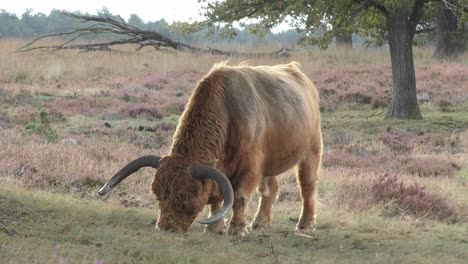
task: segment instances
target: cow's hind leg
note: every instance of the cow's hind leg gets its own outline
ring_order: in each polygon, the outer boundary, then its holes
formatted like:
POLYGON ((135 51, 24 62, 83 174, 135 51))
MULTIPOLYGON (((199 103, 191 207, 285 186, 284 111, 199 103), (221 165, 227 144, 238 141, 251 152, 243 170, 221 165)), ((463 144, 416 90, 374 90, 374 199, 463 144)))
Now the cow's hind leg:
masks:
POLYGON ((300 188, 301 192, 302 204, 302 210, 300 218, 298 223, 296 229, 308 229, 315 230, 316 212, 316 197, 317 189, 318 177, 320 162, 320 151, 317 152, 312 152, 310 156, 306 159, 298 164, 297 171, 297 175, 300 188))
MULTIPOLYGON (((205 231, 209 231, 216 234, 223 234, 225 229, 224 220, 221 220, 217 222, 212 224, 207 225, 205 231)), ((211 216, 217 213, 222 207, 222 203, 216 203, 218 204, 214 204, 210 205, 210 216, 211 216)))
POLYGON ((278 185, 276 177, 273 176, 269 177, 264 177, 258 189, 259 199, 259 206, 256 215, 255 220, 252 222, 251 229, 255 230, 256 229, 263 229, 269 227, 271 222, 271 212, 273 203, 276 201, 278 190, 278 185))

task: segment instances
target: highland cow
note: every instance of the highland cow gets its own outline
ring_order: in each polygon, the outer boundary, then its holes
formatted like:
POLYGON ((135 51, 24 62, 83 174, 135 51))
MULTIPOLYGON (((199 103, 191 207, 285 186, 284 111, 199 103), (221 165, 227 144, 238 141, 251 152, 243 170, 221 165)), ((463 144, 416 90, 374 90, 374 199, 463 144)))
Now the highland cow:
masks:
POLYGON ((173 142, 169 154, 163 157, 151 156, 141 157, 129 163, 112 177, 99 191, 100 196, 106 194, 121 181, 142 167, 152 167, 157 169, 152 186, 152 190, 156 196, 159 213, 157 223, 157 229, 185 232, 206 205, 210 205, 211 211, 209 219, 197 221, 208 225, 208 229, 215 232, 224 232, 224 217, 232 207, 233 214, 229 222, 228 231, 230 235, 244 236, 248 232, 247 213, 247 205, 252 194, 257 189, 260 199, 258 210, 250 227, 254 230, 270 226, 272 205, 275 201, 278 193, 278 185, 276 176, 295 166, 302 199, 302 210, 296 229, 311 229, 315 228, 317 183, 323 145, 320 124, 319 97, 316 89, 308 77, 301 71, 299 63, 293 62, 288 64, 272 66, 229 66, 224 63, 216 64, 211 70, 197 85, 181 117, 173 138, 173 142))

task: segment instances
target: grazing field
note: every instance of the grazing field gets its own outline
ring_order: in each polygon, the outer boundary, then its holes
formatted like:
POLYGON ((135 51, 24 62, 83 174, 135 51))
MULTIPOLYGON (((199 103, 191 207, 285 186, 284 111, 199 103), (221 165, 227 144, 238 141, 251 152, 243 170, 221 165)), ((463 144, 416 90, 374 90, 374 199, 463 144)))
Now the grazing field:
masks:
MULTIPOLYGON (((292 171, 280 176, 280 192, 273 210, 274 216, 271 229, 252 233, 243 240, 205 233, 202 226, 194 223, 185 236, 154 231, 157 209, 149 187, 154 170, 144 169, 117 187, 109 197, 98 198, 95 194, 100 185, 128 161, 145 154, 167 154, 180 115, 197 81, 216 63, 227 58, 208 55, 167 54, 146 50, 133 54, 59 52, 55 53, 13 53, 23 42, 15 40, 0 40, 0 263, 127 263, 144 262, 177 263, 332 263, 465 263, 468 258, 468 86, 468 53, 452 62, 443 62, 432 59, 432 49, 415 49, 417 88, 423 117, 421 121, 383 120, 384 112, 390 100, 392 82, 388 51, 384 49, 354 50, 297 50, 293 58, 232 58, 230 65, 246 60, 253 65, 282 63, 297 60, 302 64, 304 72, 313 80, 321 95, 322 124, 325 149, 319 191, 318 227, 314 234, 295 233, 294 228, 300 212, 300 195, 292 171)), ((250 207, 252 217, 258 203, 255 196, 250 207)))

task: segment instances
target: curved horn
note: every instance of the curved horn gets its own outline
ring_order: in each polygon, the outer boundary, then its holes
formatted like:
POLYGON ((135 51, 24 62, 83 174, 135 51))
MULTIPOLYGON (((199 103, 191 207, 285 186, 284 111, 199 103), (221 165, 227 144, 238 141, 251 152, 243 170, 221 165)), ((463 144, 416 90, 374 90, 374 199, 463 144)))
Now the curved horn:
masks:
POLYGON ((207 219, 201 220, 196 221, 202 224, 211 224, 219 221, 224 218, 224 217, 232 207, 234 202, 234 193, 231 184, 226 176, 220 171, 215 168, 211 167, 203 166, 194 166, 190 168, 190 172, 193 177, 198 179, 207 178, 213 179, 218 185, 224 200, 222 209, 212 216, 207 219))
POLYGON ((105 184, 101 188, 97 193, 101 196, 106 194, 110 191, 123 180, 138 170, 143 167, 152 167, 156 169, 159 167, 159 162, 161 157, 157 156, 149 155, 147 156, 143 156, 136 159, 132 161, 125 166, 121 169, 105 184))

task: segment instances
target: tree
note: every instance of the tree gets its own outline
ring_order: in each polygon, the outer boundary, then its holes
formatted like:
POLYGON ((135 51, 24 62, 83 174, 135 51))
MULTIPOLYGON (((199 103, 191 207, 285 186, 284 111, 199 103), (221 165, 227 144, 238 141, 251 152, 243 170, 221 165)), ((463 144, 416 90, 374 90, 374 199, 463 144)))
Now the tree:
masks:
POLYGON ((353 46, 352 38, 352 34, 347 34, 343 35, 337 35, 335 38, 335 42, 337 47, 346 48, 352 48, 353 46))
POLYGON ((0 9, 0 24, 2 25, 0 28, 0 38, 7 37, 15 37, 20 36, 21 32, 20 24, 20 20, 18 18, 15 14, 11 14, 6 11, 2 9, 1 11, 0 9))
POLYGON ((75 21, 74 19, 67 16, 63 15, 61 11, 57 9, 53 9, 47 18, 47 25, 45 34, 46 33, 55 33, 64 32, 70 30, 70 29, 75 27, 80 26, 79 21, 75 21))
POLYGON ((305 37, 301 39, 302 43, 318 45, 322 48, 326 48, 332 37, 351 33, 355 33, 363 36, 371 37, 370 44, 382 45, 388 43, 390 48, 393 82, 393 94, 391 104, 386 115, 387 118, 420 119, 421 115, 416 95, 416 85, 412 46, 414 37, 417 32, 425 32, 425 24, 420 24, 424 14, 437 0, 337 0, 298 0, 284 1, 257 0, 245 1, 237 0, 215 1, 200 0, 207 3, 204 9, 205 15, 210 25, 216 26, 233 27, 233 23, 239 21, 241 25, 248 19, 258 21, 259 28, 252 32, 262 33, 264 29, 268 29, 286 21, 299 31, 305 33, 305 37))
POLYGON ((140 29, 145 29, 145 30, 149 27, 144 22, 139 16, 135 14, 131 14, 130 17, 127 22, 130 25, 140 29))
POLYGON ((449 1, 442 1, 437 5, 436 16, 436 48, 434 56, 441 59, 450 59, 462 53, 466 50, 468 40, 467 31, 466 33, 464 23, 460 20, 458 18, 463 16, 463 12, 456 12, 462 9, 460 7, 456 9, 456 5, 462 5, 458 2, 453 0, 449 1))
POLYGON ((22 14, 21 21, 21 25, 23 32, 24 35, 31 36, 35 36, 40 35, 45 33, 47 25, 47 21, 46 20, 47 18, 45 14, 41 13, 32 14, 33 10, 32 9, 28 9, 22 14))

